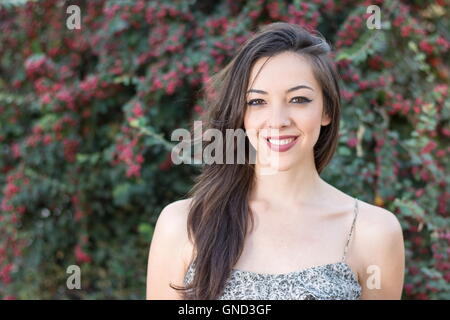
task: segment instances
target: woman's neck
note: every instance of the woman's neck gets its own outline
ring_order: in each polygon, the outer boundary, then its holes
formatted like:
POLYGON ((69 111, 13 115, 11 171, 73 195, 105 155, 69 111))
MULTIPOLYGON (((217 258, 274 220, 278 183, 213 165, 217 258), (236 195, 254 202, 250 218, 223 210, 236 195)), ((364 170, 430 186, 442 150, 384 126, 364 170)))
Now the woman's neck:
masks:
POLYGON ((283 208, 287 206, 295 206, 303 204, 307 206, 316 204, 326 200, 325 195, 327 184, 319 175, 314 164, 315 163, 296 166, 285 171, 281 171, 271 174, 262 174, 257 165, 255 168, 255 181, 250 200, 257 201, 261 201, 275 208, 279 207, 283 208))

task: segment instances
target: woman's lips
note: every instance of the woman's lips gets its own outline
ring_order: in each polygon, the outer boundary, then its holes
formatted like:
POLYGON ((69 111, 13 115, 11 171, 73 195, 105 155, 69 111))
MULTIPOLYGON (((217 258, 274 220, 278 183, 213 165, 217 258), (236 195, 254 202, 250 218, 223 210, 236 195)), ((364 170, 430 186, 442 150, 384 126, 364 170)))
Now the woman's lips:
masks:
POLYGON ((283 152, 287 151, 295 145, 297 141, 299 136, 281 136, 277 137, 266 137, 265 139, 270 149, 277 152, 283 152))

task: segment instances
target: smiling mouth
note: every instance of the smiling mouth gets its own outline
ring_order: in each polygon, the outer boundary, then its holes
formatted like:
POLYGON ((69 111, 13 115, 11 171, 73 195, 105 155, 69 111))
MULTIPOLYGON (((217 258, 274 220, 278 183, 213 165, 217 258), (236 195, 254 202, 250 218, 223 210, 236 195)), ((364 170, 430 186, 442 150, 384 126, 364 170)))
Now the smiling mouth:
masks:
POLYGON ((290 143, 295 140, 295 138, 283 139, 274 139, 266 138, 267 141, 272 144, 277 145, 284 145, 290 143))
POLYGON ((296 143, 298 139, 299 136, 281 136, 279 137, 269 137, 265 138, 266 141, 270 149, 274 151, 280 152, 284 152, 288 150, 293 147, 296 143))

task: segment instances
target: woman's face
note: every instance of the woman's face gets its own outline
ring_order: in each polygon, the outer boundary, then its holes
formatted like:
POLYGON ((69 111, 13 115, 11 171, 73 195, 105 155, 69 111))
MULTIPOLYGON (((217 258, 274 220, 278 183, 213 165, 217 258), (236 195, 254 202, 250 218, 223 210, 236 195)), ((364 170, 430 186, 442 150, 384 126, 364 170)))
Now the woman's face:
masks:
POLYGON ((287 170, 306 161, 314 161, 313 148, 318 139, 321 126, 330 124, 330 118, 324 113, 321 89, 314 76, 311 67, 306 59, 298 54, 291 52, 284 52, 269 59, 255 79, 257 72, 268 58, 264 57, 256 61, 251 71, 249 85, 247 89, 246 109, 244 117, 244 126, 251 144, 257 151, 257 165, 282 171, 287 170))

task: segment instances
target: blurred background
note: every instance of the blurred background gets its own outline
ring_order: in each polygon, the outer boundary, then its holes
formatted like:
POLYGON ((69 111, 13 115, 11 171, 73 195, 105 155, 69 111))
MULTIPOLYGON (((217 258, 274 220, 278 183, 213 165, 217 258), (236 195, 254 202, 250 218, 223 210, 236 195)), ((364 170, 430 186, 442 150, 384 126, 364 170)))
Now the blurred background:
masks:
POLYGON ((0 299, 144 299, 148 252, 155 221, 165 204, 184 198, 199 170, 197 165, 174 165, 170 158, 171 145, 170 134, 175 128, 187 128, 205 109, 201 91, 205 82, 228 62, 241 44, 261 25, 276 21, 290 22, 320 31, 331 44, 342 81, 342 119, 338 149, 331 163, 320 176, 343 191, 362 200, 385 208, 396 214, 404 231, 406 254, 405 283, 402 299, 450 299, 450 232, 449 228, 450 184, 449 170, 450 136, 449 62, 450 58, 450 11, 449 0, 377 1, 222 0, 134 1, 104 0, 80 1, 46 0, 41 1, 1 0, 0 9, 0 299), (68 289, 69 265, 78 265, 81 271, 81 289, 68 289), (369 28, 367 8, 374 4, 380 9, 381 29, 369 28))

